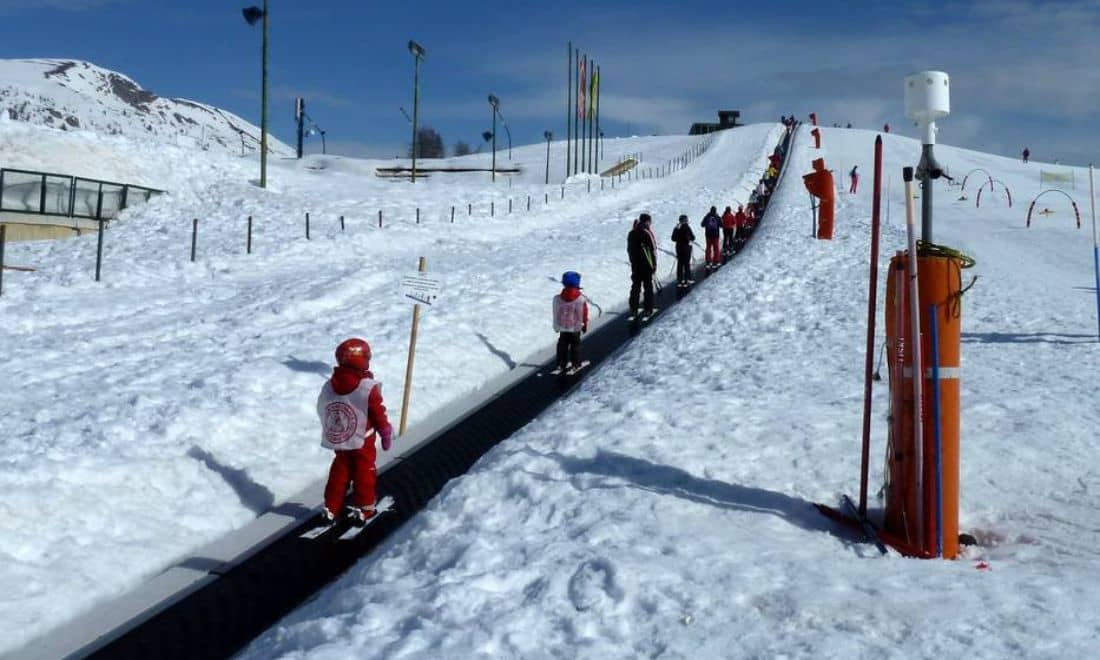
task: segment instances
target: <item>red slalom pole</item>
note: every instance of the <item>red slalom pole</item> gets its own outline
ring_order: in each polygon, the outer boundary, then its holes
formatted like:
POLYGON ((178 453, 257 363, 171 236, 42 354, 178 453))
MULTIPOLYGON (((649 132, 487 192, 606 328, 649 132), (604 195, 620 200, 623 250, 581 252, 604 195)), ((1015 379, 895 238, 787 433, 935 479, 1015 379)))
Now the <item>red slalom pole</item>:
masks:
POLYGON ((859 506, 859 513, 862 518, 867 519, 867 500, 872 402, 871 403, 875 338, 875 312, 877 304, 877 288, 882 180, 882 135, 876 137, 874 155, 874 170, 872 204, 871 251, 870 260, 869 291, 865 377, 861 464, 859 506))

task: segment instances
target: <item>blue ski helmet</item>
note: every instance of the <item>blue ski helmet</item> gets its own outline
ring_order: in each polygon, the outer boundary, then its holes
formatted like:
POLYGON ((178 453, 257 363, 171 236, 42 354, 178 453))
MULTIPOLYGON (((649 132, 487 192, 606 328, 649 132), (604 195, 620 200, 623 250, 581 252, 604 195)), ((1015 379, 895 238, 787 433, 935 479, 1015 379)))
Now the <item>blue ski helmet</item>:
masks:
POLYGON ((568 271, 563 274, 561 280, 562 285, 566 287, 580 288, 581 276, 578 272, 572 271, 568 271))

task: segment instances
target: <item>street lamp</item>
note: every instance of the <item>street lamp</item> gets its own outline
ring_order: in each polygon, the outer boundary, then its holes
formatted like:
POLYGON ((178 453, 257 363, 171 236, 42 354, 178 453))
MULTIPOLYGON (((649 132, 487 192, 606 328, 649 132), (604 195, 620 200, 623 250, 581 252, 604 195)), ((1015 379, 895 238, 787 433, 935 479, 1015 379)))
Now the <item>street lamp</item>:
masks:
POLYGON ((249 25, 253 25, 262 19, 262 68, 261 133, 260 188, 266 188, 267 125, 267 103, 268 87, 267 78, 269 13, 268 8, 268 0, 264 0, 262 9, 253 5, 242 10, 244 18, 249 25))
POLYGON ((408 45, 408 50, 414 57, 414 105, 412 125, 412 155, 411 182, 415 184, 416 176, 416 160, 418 149, 418 138, 417 131, 419 90, 418 80, 420 60, 426 55, 425 49, 419 44, 413 40, 409 40, 408 45))
POLYGON ((544 137, 547 143, 546 156, 546 169, 545 182, 548 186, 549 178, 549 168, 550 148, 550 144, 553 136, 551 131, 544 131, 544 137))
POLYGON ((493 154, 492 152, 492 171, 491 180, 495 182, 495 173, 496 169, 495 165, 496 161, 496 121, 499 105, 499 98, 492 94, 488 94, 488 101, 492 110, 492 129, 491 133, 493 154))

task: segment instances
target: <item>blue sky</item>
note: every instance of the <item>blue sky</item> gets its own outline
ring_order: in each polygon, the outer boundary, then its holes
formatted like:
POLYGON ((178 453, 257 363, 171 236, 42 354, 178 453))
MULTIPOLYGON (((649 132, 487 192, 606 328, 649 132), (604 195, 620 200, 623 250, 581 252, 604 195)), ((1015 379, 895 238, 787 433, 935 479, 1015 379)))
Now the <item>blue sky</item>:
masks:
MULTIPOLYGON (((942 69, 952 76, 952 115, 940 123, 940 141, 1015 156, 1026 144, 1036 159, 1086 164, 1100 151, 1095 121, 1100 99, 1100 3, 1025 1, 928 3, 932 9, 901 8, 899 3, 782 2, 764 3, 634 0, 629 3, 559 0, 550 3, 314 0, 271 0, 271 130, 285 142, 293 142, 292 98, 303 95, 313 120, 326 129, 331 152, 385 157, 403 151, 411 133, 399 107, 411 110, 413 63, 405 43, 413 37, 428 50, 421 71, 421 123, 438 129, 449 148, 459 139, 475 145, 491 119, 486 95, 496 93, 516 144, 540 141, 544 130, 565 133, 566 41, 571 40, 601 64, 603 126, 606 135, 685 132, 692 121, 713 120, 717 108, 740 109, 745 122, 816 111, 822 122, 876 129, 888 121, 895 132, 917 135, 902 114, 902 78, 916 69, 942 69)), ((260 31, 243 22, 240 8, 262 0, 0 0, 0 58, 52 57, 82 59, 124 73, 155 93, 216 104, 258 123, 260 31)), ((307 151, 320 151, 316 139, 307 141, 307 151)))

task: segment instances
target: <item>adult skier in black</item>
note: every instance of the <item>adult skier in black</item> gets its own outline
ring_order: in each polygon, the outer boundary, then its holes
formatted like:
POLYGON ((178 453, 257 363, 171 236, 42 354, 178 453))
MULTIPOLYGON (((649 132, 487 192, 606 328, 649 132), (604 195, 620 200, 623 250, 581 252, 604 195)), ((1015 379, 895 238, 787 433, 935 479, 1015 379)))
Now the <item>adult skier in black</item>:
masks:
POLYGON ((695 237, 690 226, 688 215, 680 215, 678 225, 672 232, 671 239, 675 245, 677 261, 677 277, 678 287, 685 288, 694 283, 691 270, 692 247, 695 237))
POLYGON ((651 228, 651 216, 647 213, 642 213, 627 236, 627 248, 631 269, 631 287, 629 297, 629 320, 638 319, 639 293, 644 287, 644 299, 641 320, 646 322, 656 311, 654 301, 653 278, 656 271, 656 241, 651 228))

